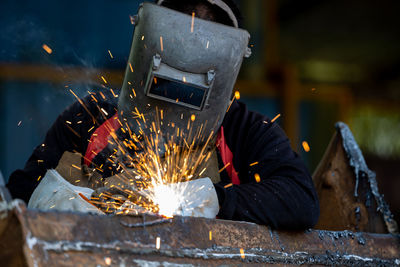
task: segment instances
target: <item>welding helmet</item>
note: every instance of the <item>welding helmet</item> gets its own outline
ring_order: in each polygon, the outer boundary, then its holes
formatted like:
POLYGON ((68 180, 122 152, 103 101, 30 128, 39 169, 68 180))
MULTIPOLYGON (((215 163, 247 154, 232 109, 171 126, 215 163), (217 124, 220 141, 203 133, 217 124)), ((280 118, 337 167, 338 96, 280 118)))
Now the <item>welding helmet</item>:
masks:
MULTIPOLYGON (((232 91, 244 57, 250 56, 251 50, 247 47, 250 36, 248 32, 237 27, 237 22, 233 23, 236 27, 229 26, 201 19, 152 3, 143 3, 139 8, 138 13, 134 18, 135 27, 131 49, 124 80, 118 104, 119 117, 134 133, 148 134, 153 131, 152 122, 162 120, 160 128, 164 136, 172 136, 178 132, 180 137, 188 137, 190 129, 194 131, 201 129, 203 136, 208 136, 217 131, 221 124, 230 103, 232 91), (187 127, 190 119, 191 126, 187 127)), ((209 0, 211 4, 219 3, 224 10, 229 9, 228 16, 235 20, 233 13, 223 1, 209 0)), ((206 139, 198 138, 196 142, 201 143, 206 139)))

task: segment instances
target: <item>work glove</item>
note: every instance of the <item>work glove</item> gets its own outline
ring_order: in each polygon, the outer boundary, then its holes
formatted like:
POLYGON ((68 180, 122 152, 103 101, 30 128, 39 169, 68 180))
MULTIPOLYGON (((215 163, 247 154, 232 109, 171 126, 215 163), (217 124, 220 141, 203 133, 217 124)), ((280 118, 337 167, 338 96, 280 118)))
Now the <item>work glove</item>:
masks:
POLYGON ((92 189, 83 187, 75 186, 66 181, 56 170, 52 169, 47 171, 39 184, 34 191, 28 203, 28 208, 34 208, 42 210, 55 210, 68 211, 89 212, 102 214, 104 213, 91 204, 88 200, 93 191, 92 189))
POLYGON ((158 206, 159 214, 167 217, 171 217, 175 215, 182 216, 215 218, 219 211, 219 207, 217 195, 213 184, 210 178, 202 178, 200 179, 178 183, 159 185, 146 190, 148 195, 152 197, 153 202, 158 206))

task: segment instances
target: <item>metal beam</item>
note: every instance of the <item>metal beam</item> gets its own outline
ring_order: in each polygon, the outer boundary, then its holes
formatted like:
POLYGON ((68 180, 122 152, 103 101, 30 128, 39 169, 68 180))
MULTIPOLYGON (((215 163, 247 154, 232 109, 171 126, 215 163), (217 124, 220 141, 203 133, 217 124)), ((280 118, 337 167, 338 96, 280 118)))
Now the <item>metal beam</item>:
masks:
MULTIPOLYGON (((138 266, 151 263, 155 266, 170 264, 188 264, 186 266, 202 266, 266 264, 283 265, 294 264, 360 266, 391 266, 400 264, 400 236, 396 235, 363 233, 356 233, 348 231, 339 232, 311 230, 303 232, 278 232, 267 227, 251 223, 197 218, 188 218, 178 217, 145 226, 147 222, 160 219, 152 217, 102 216, 75 213, 47 212, 26 209, 25 204, 15 200, 0 212, 0 221, 1 237, 0 248, 4 249, 10 242, 19 243, 20 249, 15 250, 15 258, 22 250, 25 260, 29 266, 72 266, 119 265, 138 266), (22 236, 16 239, 15 234, 19 228, 22 236), (158 249, 156 239, 160 240, 158 249), (14 223, 10 224, 11 219, 14 223)), ((8 255, 0 257, 11 262, 13 256, 9 251, 8 255)))

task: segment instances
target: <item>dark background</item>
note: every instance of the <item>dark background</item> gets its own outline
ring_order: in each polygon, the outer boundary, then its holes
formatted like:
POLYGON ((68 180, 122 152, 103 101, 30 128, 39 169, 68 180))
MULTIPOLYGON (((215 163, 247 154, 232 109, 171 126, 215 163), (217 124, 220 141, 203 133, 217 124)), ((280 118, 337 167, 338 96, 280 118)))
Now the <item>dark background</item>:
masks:
MULTIPOLYGON (((278 120, 285 129, 292 142, 293 148, 302 155, 312 172, 317 166, 334 131, 334 123, 340 120, 349 124, 365 155, 370 168, 376 172, 380 188, 399 222, 400 208, 400 174, 400 27, 398 16, 400 9, 400 2, 395 0, 354 0, 350 1, 338 0, 244 0, 238 1, 244 17, 244 27, 251 33, 252 57, 245 62, 235 89, 240 91, 242 100, 251 108, 274 118, 278 114, 282 115, 278 120), (307 154, 302 147, 302 141, 307 141, 312 149, 307 154)), ((129 51, 133 29, 130 17, 136 13, 140 1, 131 0, 43 1, 0 0, 0 35, 0 170, 6 180, 12 171, 23 166, 33 149, 42 141, 47 130, 60 112, 75 100, 68 89, 72 89, 81 96, 102 84, 101 76, 106 77, 112 88, 120 88, 129 51), (50 55, 41 47, 47 45, 53 50, 50 55)))

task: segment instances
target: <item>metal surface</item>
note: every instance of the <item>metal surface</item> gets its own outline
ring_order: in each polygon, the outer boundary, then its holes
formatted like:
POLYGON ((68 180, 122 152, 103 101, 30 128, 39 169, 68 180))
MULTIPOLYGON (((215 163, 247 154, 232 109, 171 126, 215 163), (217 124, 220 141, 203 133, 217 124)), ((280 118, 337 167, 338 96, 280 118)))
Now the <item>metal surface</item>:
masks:
POLYGON ((154 264, 148 266, 176 266, 180 264, 184 266, 207 266, 264 264, 268 263, 278 265, 298 264, 360 266, 389 266, 400 265, 400 239, 398 235, 344 232, 319 231, 315 230, 294 233, 274 231, 266 227, 250 223, 196 218, 185 218, 179 217, 169 220, 162 220, 152 217, 112 217, 80 214, 76 213, 44 212, 27 210, 23 202, 14 201, 0 212, 1 239, 0 250, 8 252, 1 254, 0 259, 4 263, 18 261, 19 266, 95 266, 142 266, 146 264, 154 264), (13 242, 14 250, 7 249, 9 242, 13 242), (157 246, 158 237, 160 241, 159 250, 157 246))
POLYGON ((368 168, 361 152, 350 130, 346 124, 339 122, 336 126, 337 131, 333 137, 322 160, 314 173, 313 178, 320 201, 320 218, 316 228, 330 230, 345 230, 360 231, 376 233, 398 233, 397 223, 394 220, 388 206, 379 192, 377 183, 375 177, 375 173, 368 168))
MULTIPOLYGON (((349 128, 345 123, 339 122, 335 126, 340 133, 342 137, 343 141, 343 147, 346 152, 350 165, 353 169, 355 174, 356 181, 355 186, 354 196, 358 198, 358 188, 360 181, 360 177, 364 177, 368 180, 370 192, 373 196, 375 200, 377 206, 376 210, 380 212, 382 215, 388 230, 391 233, 398 233, 398 227, 397 222, 393 219, 393 215, 390 210, 388 205, 381 194, 379 193, 378 186, 376 179, 376 174, 368 168, 362 153, 349 128)), ((367 206, 371 204, 366 203, 367 206)), ((367 201, 371 201, 369 198, 367 201)))

